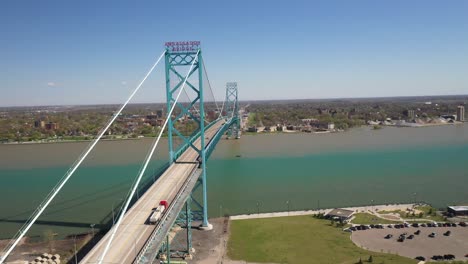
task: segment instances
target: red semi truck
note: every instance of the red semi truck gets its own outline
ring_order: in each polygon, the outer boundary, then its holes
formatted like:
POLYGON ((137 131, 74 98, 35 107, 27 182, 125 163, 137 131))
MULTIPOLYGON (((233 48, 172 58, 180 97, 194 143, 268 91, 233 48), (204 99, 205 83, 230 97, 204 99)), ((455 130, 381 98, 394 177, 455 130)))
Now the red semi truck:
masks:
POLYGON ((162 200, 159 204, 156 209, 154 209, 149 219, 149 222, 152 224, 156 224, 160 219, 164 212, 168 206, 168 202, 166 200, 162 200))

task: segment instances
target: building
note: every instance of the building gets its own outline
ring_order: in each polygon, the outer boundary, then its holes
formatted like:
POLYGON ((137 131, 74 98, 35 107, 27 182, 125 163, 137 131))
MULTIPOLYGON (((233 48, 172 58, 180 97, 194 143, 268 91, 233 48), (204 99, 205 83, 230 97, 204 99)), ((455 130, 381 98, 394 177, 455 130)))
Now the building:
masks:
POLYGON ((453 215, 454 216, 468 216, 468 206, 448 206, 447 210, 449 214, 453 215))
POLYGON ((37 128, 45 128, 45 121, 40 120, 37 120, 34 122, 34 126, 37 128))
POLYGON ((50 122, 46 124, 45 123, 45 128, 48 130, 55 130, 59 128, 58 123, 50 122))
POLYGON ((208 114, 206 115, 209 120, 216 120, 217 116, 217 115, 216 111, 212 110, 210 110, 206 113, 208 114))
POLYGON ((339 222, 346 221, 354 214, 354 211, 343 209, 333 209, 332 211, 328 212, 325 216, 326 218, 341 221, 339 222))
POLYGON ((161 109, 162 110, 158 110, 157 109, 156 114, 158 117, 158 118, 162 118, 164 113, 165 112, 161 109))
POLYGON ((406 116, 408 120, 414 120, 415 118, 415 110, 414 110, 408 109, 410 110, 406 110, 403 112, 404 116, 406 116))
POLYGON ((460 105, 459 107, 458 105, 457 112, 457 121, 463 122, 464 120, 465 122, 465 110, 464 106, 460 105))

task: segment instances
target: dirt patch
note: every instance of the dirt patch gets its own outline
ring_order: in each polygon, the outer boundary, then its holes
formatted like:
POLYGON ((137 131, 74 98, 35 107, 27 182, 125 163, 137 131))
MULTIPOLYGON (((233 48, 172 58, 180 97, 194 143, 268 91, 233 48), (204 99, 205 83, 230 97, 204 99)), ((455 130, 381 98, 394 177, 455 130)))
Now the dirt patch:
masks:
MULTIPOLYGON (((54 254, 58 254, 61 256, 62 262, 72 257, 74 254, 75 243, 76 243, 77 251, 79 251, 81 247, 89 241, 92 235, 78 235, 75 241, 72 237, 60 240, 56 240, 44 242, 30 242, 28 238, 24 238, 17 246, 13 252, 9 256, 6 263, 14 262, 27 261, 27 262, 32 261, 37 257, 42 255, 44 253, 54 254)), ((0 240, 0 248, 3 249, 6 247, 10 240, 0 240)))
POLYGON ((468 252, 468 228, 459 226, 455 227, 420 227, 416 228, 412 227, 400 229, 389 228, 381 229, 373 229, 362 231, 357 231, 352 233, 351 238, 354 243, 361 247, 372 251, 386 253, 391 253, 412 258, 419 256, 423 256, 428 260, 434 255, 454 254, 457 260, 468 260, 464 257, 468 252), (407 232, 409 236, 418 230, 422 231, 419 235, 415 235, 413 239, 407 239, 403 242, 396 241, 401 233, 407 232), (451 236, 444 236, 443 233, 449 230, 451 231, 451 236), (433 232, 437 234, 433 239, 427 235, 433 232), (388 234, 394 235, 389 239, 383 238, 388 234))
POLYGON ((217 218, 215 219, 210 219, 211 224, 213 224, 213 230, 207 231, 197 230, 193 237, 194 245, 193 245, 196 250, 194 257, 191 263, 197 264, 202 263, 211 264, 224 263, 221 261, 225 258, 227 241, 229 232, 229 218, 217 218))
MULTIPOLYGON (((195 250, 192 254, 192 259, 184 259, 189 264, 256 264, 250 262, 230 260, 227 256, 227 244, 229 236, 229 228, 230 220, 227 218, 213 218, 208 221, 213 225, 213 229, 208 231, 200 230, 197 227, 201 224, 198 222, 194 222, 192 232, 192 246, 195 250)), ((186 228, 180 230, 172 242, 171 247, 172 250, 182 249, 186 249, 186 228)))

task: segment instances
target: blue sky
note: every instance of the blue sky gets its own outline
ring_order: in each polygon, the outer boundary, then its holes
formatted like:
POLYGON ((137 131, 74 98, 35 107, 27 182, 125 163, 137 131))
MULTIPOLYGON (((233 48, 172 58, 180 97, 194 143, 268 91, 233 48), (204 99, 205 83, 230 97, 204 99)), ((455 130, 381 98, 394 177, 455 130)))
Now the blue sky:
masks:
MULTIPOLYGON (((162 51, 164 41, 200 40, 208 73, 218 99, 222 98, 226 81, 238 81, 241 100, 250 100, 425 95, 456 94, 468 94, 468 1, 344 1, 125 1, 6 1, 0 1, 0 106, 26 105, 122 103, 162 51)), ((163 102, 165 98, 162 64, 160 65, 134 102, 163 102)))

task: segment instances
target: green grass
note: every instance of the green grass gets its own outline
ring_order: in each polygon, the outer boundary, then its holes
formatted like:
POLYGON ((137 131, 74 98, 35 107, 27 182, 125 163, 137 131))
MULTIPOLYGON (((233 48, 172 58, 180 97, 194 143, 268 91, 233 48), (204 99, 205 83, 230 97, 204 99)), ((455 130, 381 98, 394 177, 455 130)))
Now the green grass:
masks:
POLYGON ((228 243, 228 255, 231 259, 262 263, 306 263, 310 264, 317 263, 350 264, 357 263, 360 256, 365 264, 371 254, 374 263, 397 264, 418 263, 414 260, 395 255, 366 251, 354 245, 350 239, 350 233, 342 231, 342 229, 331 225, 329 220, 316 219, 311 216, 295 216, 291 217, 283 217, 262 219, 236 220, 232 221, 230 230, 231 234, 228 243))
POLYGON ((424 214, 423 218, 433 221, 439 222, 443 222, 446 221, 443 216, 439 215, 435 213, 437 209, 428 205, 426 206, 418 206, 414 208, 416 209, 423 212, 424 214), (429 214, 430 213, 432 214, 429 214))
POLYGON ((365 225, 374 224, 392 224, 401 223, 401 221, 393 221, 377 217, 377 216, 369 214, 370 213, 357 213, 353 215, 354 217, 354 219, 352 221, 353 224, 361 224, 365 225))
MULTIPOLYGON (((436 209, 430 206, 419 206, 414 208, 416 209, 423 212, 423 214, 422 218, 427 219, 427 221, 445 222, 443 221, 445 221, 444 217, 435 213, 436 209)), ((400 210, 394 210, 392 211, 379 211, 380 214, 384 214, 395 213, 399 214, 401 218, 409 220, 416 218, 419 218, 419 214, 415 214, 415 216, 414 217, 411 213, 407 216, 407 212, 400 210)))

